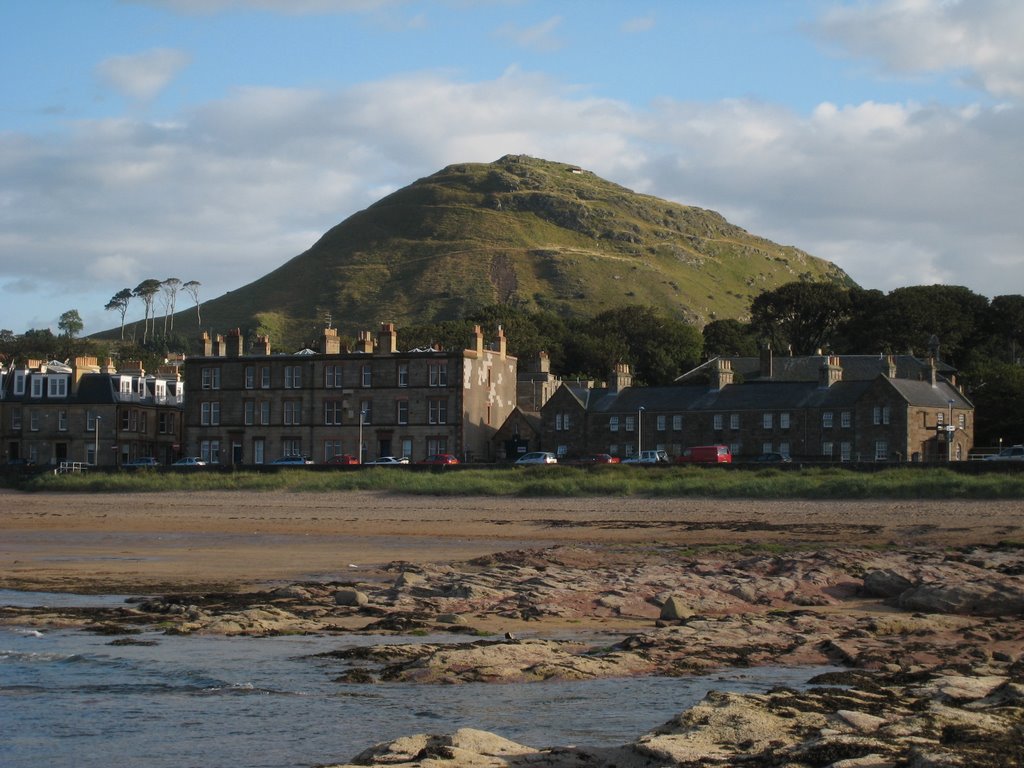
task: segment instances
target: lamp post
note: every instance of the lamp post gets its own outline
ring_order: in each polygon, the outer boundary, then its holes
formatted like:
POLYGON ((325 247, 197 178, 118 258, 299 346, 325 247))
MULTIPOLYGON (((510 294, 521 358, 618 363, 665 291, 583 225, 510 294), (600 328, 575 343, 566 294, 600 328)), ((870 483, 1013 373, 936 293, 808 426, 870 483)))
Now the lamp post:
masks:
POLYGON ((94 419, 94 428, 95 432, 94 439, 94 465, 98 467, 99 463, 99 438, 101 417, 97 415, 94 419))
POLYGON ((363 461, 363 425, 366 411, 361 409, 359 417, 359 423, 358 452, 359 464, 362 465, 363 461))
POLYGON ((643 405, 638 408, 637 429, 638 438, 637 449, 637 458, 642 459, 642 415, 645 409, 643 405))
POLYGON ((947 425, 946 439, 947 441, 947 462, 952 462, 952 447, 953 437, 955 434, 955 428, 953 422, 953 410, 954 400, 948 400, 949 414, 947 425))

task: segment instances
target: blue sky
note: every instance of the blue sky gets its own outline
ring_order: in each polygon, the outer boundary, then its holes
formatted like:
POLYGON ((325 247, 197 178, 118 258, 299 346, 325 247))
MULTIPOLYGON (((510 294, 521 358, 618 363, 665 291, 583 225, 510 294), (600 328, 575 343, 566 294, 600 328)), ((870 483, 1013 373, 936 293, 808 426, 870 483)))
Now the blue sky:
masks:
POLYGON ((148 278, 198 280, 203 302, 246 284, 307 249, 326 230, 389 192, 454 162, 489 162, 511 152, 576 163, 631 189, 714 210, 753 232, 833 261, 869 289, 938 283, 959 284, 988 296, 1024 292, 1024 120, 1024 4, 1014 0, 637 0, 135 0, 11 0, 0 7, 0 170, 0 329, 56 328, 61 312, 78 308, 89 332, 117 325, 120 317, 102 310, 111 296, 148 278))

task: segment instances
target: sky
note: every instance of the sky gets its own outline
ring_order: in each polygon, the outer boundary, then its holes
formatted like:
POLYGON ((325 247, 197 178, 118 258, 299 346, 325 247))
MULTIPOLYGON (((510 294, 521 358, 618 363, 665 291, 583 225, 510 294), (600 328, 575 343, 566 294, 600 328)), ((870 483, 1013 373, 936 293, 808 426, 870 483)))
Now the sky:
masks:
MULTIPOLYGON (((200 282, 203 303, 255 280, 307 249, 328 229, 397 189, 453 163, 492 161, 511 153, 576 164, 633 190, 716 211, 746 230, 837 263, 862 287, 887 291, 907 285, 959 284, 986 296, 1024 293, 1024 7, 1020 0, 244 0, 4 0, 0 5, 0 258, 0 330, 57 329, 61 313, 76 308, 88 334, 120 325, 120 315, 103 308, 117 292, 150 278, 200 282)), ((142 302, 135 301, 127 320, 142 318, 142 302)), ((191 297, 178 295, 178 311, 193 306, 191 297)))

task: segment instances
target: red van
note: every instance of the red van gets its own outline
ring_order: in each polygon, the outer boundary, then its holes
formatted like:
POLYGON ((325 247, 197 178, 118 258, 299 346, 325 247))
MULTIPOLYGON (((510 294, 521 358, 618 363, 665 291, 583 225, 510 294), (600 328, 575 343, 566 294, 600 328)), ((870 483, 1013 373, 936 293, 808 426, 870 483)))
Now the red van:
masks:
POLYGON ((676 463, 700 463, 705 464, 732 463, 732 455, 729 447, 725 445, 707 445, 687 448, 676 459, 676 463))

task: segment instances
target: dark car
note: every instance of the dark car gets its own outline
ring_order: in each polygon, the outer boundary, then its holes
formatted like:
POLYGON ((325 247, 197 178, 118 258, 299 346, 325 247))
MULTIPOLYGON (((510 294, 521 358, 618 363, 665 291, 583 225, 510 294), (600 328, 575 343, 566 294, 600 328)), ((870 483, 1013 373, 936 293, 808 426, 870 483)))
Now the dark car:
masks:
POLYGON ((346 454, 337 454, 327 459, 324 463, 328 465, 336 466, 341 465, 357 465, 360 463, 358 458, 354 456, 346 454))
POLYGON ((581 465, 616 464, 622 463, 620 458, 606 453, 597 453, 595 454, 589 454, 578 458, 574 463, 581 465))
POLYGON ((127 462, 122 466, 127 469, 154 468, 159 466, 159 462, 153 457, 141 457, 131 461, 127 462))
POLYGON ((442 466, 460 464, 459 459, 455 456, 451 454, 433 454, 416 463, 423 465, 437 465, 442 466))
POLYGON ((754 462, 759 463, 787 463, 791 461, 790 457, 784 454, 776 452, 765 452, 753 459, 754 462))
POLYGON ((299 466, 310 465, 314 463, 312 460, 307 457, 295 456, 285 456, 274 460, 271 465, 280 465, 299 466))

